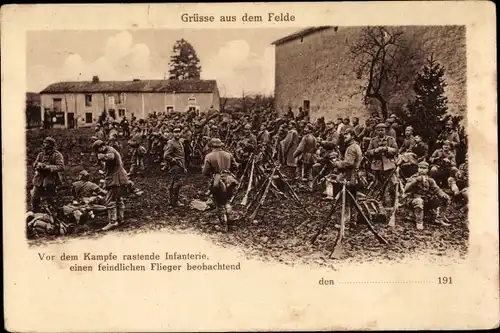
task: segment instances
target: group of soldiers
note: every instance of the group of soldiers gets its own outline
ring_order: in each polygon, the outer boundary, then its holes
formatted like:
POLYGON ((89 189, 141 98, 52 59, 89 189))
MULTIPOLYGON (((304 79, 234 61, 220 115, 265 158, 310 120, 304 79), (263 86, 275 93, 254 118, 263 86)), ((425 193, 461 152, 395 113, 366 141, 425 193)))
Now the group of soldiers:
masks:
MULTIPOLYGON (((291 184, 315 190, 318 184, 323 184, 325 200, 332 200, 340 183, 345 182, 353 194, 366 187, 369 179, 373 186, 383 189, 382 201, 387 208, 393 205, 399 180, 404 180, 403 203, 414 213, 417 229, 424 229, 424 211, 432 221, 446 225, 439 217, 439 208, 449 203, 453 197, 467 202, 468 181, 467 160, 457 167, 456 154, 461 139, 450 120, 437 140, 439 147, 431 153, 424 139, 409 126, 403 127, 398 118, 393 115, 384 120, 375 113, 362 125, 358 118, 341 118, 327 122, 322 117, 311 123, 307 112, 300 109, 297 116, 290 110, 282 116, 272 110, 257 108, 249 114, 229 114, 211 110, 207 112, 191 111, 184 113, 150 113, 146 119, 123 119, 119 122, 103 115, 95 128, 92 148, 102 166, 105 180, 103 187, 90 185, 88 172, 82 171, 78 185, 79 193, 74 193, 76 199, 102 196, 101 204, 108 210, 108 224, 102 229, 107 230, 115 227, 124 221, 124 209, 123 192, 136 192, 130 179, 139 175, 147 176, 147 170, 157 163, 168 175, 169 206, 182 206, 181 191, 186 176, 200 161, 202 173, 208 178, 208 192, 220 218, 216 227, 227 231, 227 223, 232 211, 230 201, 250 158, 258 156, 262 164, 279 165, 291 184), (127 159, 130 166, 127 173, 122 157, 123 149, 119 137, 127 138, 129 147, 127 159)), ((32 211, 37 212, 40 207, 40 199, 53 197, 64 167, 63 157, 55 148, 55 140, 47 137, 34 164, 35 172, 32 193, 32 211)), ((355 222, 355 212, 346 219, 355 222)))

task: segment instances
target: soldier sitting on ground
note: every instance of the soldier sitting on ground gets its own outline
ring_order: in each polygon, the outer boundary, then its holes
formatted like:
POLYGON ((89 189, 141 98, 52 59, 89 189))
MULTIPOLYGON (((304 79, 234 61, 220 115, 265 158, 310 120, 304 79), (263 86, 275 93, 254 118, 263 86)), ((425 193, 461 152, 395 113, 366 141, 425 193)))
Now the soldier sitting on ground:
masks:
POLYGON ((453 180, 453 176, 458 170, 456 166, 456 162, 455 153, 451 150, 451 146, 449 141, 445 140, 442 145, 442 148, 436 150, 432 155, 429 160, 432 166, 430 171, 431 177, 435 179, 438 185, 444 186, 446 183, 456 196, 459 192, 458 187, 454 184, 453 180))
POLYGON ((449 202, 450 198, 436 183, 434 179, 428 176, 429 168, 429 164, 426 162, 420 162, 418 165, 418 173, 412 176, 408 181, 404 189, 403 200, 408 199, 406 203, 413 212, 415 216, 417 229, 421 230, 424 229, 424 213, 426 208, 429 211, 431 220, 433 219, 436 223, 440 223, 444 225, 449 225, 439 220, 439 209, 441 205, 439 199, 449 202))
POLYGON ((74 199, 72 203, 67 205, 63 206, 63 211, 66 216, 73 216, 78 225, 84 217, 94 218, 93 209, 107 210, 104 204, 104 196, 108 193, 96 184, 90 181, 90 175, 86 170, 82 170, 79 174, 78 180, 72 184, 72 194, 74 199))

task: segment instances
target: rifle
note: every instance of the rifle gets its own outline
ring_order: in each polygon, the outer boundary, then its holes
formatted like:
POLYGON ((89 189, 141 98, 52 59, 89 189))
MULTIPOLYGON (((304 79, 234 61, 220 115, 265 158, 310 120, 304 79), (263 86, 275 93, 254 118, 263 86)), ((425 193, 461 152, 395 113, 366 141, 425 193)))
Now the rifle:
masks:
POLYGON ((255 159, 253 158, 252 157, 251 164, 252 164, 251 167, 250 173, 248 186, 245 194, 242 200, 241 205, 246 206, 247 204, 249 192, 251 191, 252 187, 253 178, 254 170, 255 159))

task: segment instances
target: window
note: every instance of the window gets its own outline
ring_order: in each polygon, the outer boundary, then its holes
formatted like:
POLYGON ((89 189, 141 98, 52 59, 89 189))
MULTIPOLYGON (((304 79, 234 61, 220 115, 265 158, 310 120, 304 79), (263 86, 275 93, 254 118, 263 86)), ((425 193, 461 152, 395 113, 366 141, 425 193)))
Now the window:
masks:
POLYGON ((87 94, 86 96, 85 94, 85 106, 87 107, 91 107, 92 105, 92 96, 91 94, 87 94))
POLYGON ((191 105, 196 104, 196 97, 192 96, 188 98, 188 104, 191 105))
POLYGON ((118 104, 124 104, 125 102, 125 97, 126 97, 125 93, 122 93, 118 94, 118 104))
POLYGON ((115 104, 115 96, 108 96, 108 103, 110 106, 114 106, 115 104))
POLYGON ((170 113, 174 111, 174 107, 169 105, 165 106, 165 111, 168 113, 170 113))
POLYGON ((116 110, 114 109, 109 109, 108 112, 109 112, 109 116, 114 119, 116 119, 116 110))
POLYGON ((54 112, 58 112, 62 111, 62 99, 60 98, 54 98, 53 101, 53 108, 54 112))
POLYGON ((119 109, 118 110, 118 116, 121 117, 125 117, 126 109, 122 108, 121 108, 119 109))
POLYGON ((93 122, 93 116, 92 112, 89 112, 85 113, 85 123, 87 123, 88 124, 93 122))
POLYGON ((310 110, 310 101, 308 100, 304 100, 303 103, 303 110, 307 112, 310 110))

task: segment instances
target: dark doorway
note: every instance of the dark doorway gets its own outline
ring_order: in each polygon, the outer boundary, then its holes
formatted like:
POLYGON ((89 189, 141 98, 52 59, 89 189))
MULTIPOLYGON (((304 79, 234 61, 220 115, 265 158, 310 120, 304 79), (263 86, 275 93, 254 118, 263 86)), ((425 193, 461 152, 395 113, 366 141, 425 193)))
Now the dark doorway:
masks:
POLYGON ((69 113, 67 114, 68 128, 71 129, 75 128, 75 120, 74 113, 69 113))

